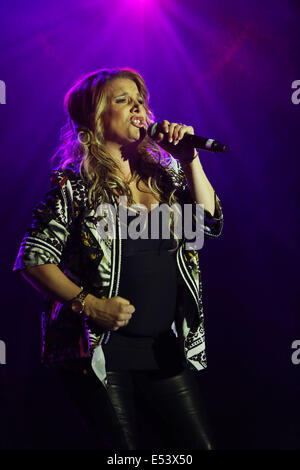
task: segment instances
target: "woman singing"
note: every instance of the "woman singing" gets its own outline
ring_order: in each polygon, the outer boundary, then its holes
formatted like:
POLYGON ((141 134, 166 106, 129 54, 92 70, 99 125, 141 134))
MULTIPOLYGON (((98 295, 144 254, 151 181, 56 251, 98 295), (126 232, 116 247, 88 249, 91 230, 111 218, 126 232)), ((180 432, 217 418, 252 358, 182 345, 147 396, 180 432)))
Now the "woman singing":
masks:
POLYGON ((168 430, 164 448, 185 449, 214 449, 197 380, 197 371, 206 368, 204 329, 198 250, 190 248, 183 229, 181 238, 175 229, 174 214, 168 217, 170 237, 162 237, 162 218, 166 220, 166 211, 161 211, 162 206, 180 208, 184 219, 186 205, 192 206, 194 223, 196 205, 203 205, 202 232, 207 237, 218 237, 222 230, 223 219, 220 201, 205 174, 196 151, 186 148, 181 141, 185 133, 194 134, 193 127, 162 120, 162 130, 154 140, 146 132, 153 118, 144 81, 138 73, 129 69, 98 70, 83 77, 67 93, 64 101, 68 120, 62 131, 60 146, 55 155, 56 165, 51 175, 51 187, 33 212, 33 220, 21 243, 14 270, 20 271, 26 280, 46 298, 42 334, 43 341, 42 362, 55 367, 76 404, 98 448, 140 449, 147 446, 141 442, 140 416, 136 408, 137 397, 156 418, 157 429, 164 426, 168 430), (160 145, 166 134, 171 152, 162 152, 160 145), (149 237, 150 229, 159 227, 159 237, 149 237), (138 225, 140 237, 132 235, 138 225))

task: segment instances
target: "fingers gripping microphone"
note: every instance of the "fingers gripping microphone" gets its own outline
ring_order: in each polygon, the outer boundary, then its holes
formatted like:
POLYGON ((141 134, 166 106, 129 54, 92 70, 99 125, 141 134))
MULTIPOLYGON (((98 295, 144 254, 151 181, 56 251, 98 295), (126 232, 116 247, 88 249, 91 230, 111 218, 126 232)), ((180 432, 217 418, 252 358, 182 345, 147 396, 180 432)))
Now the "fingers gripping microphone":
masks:
MULTIPOLYGON (((181 141, 180 141, 178 145, 183 144, 184 146, 214 152, 221 152, 223 153, 227 151, 227 146, 222 144, 216 140, 190 134, 185 134, 181 141)), ((166 134, 162 127, 160 123, 156 122, 148 126, 147 132, 148 136, 154 139, 161 133, 166 134)), ((167 135, 165 135, 164 140, 160 143, 164 143, 169 146, 170 144, 167 139, 167 135)))

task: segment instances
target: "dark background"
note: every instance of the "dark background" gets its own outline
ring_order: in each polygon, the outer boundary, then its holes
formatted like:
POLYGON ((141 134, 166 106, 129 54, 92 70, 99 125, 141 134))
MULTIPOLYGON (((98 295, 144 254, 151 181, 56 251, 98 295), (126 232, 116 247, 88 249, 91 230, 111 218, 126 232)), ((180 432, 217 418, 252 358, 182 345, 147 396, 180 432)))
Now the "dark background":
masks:
POLYGON ((206 241, 200 253, 206 326, 208 369, 198 373, 200 383, 221 449, 300 449, 299 378, 300 366, 292 363, 292 341, 300 340, 298 296, 298 275, 299 255, 296 245, 298 233, 298 159, 300 106, 292 103, 292 82, 300 78, 299 3, 295 1, 170 1, 66 1, 62 2, 9 2, 1 11, 1 56, 0 79, 6 83, 6 104, 0 105, 2 172, 1 196, 2 206, 2 247, 0 340, 6 343, 6 364, 0 365, 0 449, 79 448, 85 438, 83 430, 78 431, 78 417, 61 388, 53 371, 45 369, 40 365, 40 316, 43 306, 42 298, 12 270, 18 247, 31 217, 31 210, 48 188, 50 159, 58 142, 59 130, 64 122, 62 103, 65 92, 81 74, 105 67, 127 66, 137 69, 145 79, 150 91, 152 108, 157 118, 194 125, 195 133, 217 139, 229 146, 227 155, 212 155, 201 151, 200 158, 209 179, 221 200, 224 212, 224 229, 221 239, 206 241))

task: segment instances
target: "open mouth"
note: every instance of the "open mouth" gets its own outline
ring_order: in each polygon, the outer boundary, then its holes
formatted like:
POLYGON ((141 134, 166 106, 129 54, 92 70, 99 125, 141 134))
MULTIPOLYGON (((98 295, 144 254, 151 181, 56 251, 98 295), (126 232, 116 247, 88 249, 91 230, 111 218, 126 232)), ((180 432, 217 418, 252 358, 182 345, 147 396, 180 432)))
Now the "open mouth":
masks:
POLYGON ((135 116, 131 118, 130 121, 132 125, 138 128, 141 128, 146 126, 146 123, 144 117, 140 116, 135 116))

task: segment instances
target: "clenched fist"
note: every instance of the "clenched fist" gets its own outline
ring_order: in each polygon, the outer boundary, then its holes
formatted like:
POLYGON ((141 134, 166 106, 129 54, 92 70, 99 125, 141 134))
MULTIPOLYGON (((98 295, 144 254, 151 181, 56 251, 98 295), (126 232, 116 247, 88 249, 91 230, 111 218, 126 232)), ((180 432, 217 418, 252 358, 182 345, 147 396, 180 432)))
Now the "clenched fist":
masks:
POLYGON ((128 324, 136 308, 130 303, 130 301, 119 296, 114 297, 107 299, 100 299, 89 293, 85 300, 84 313, 96 323, 102 327, 110 329, 114 331, 128 324))

